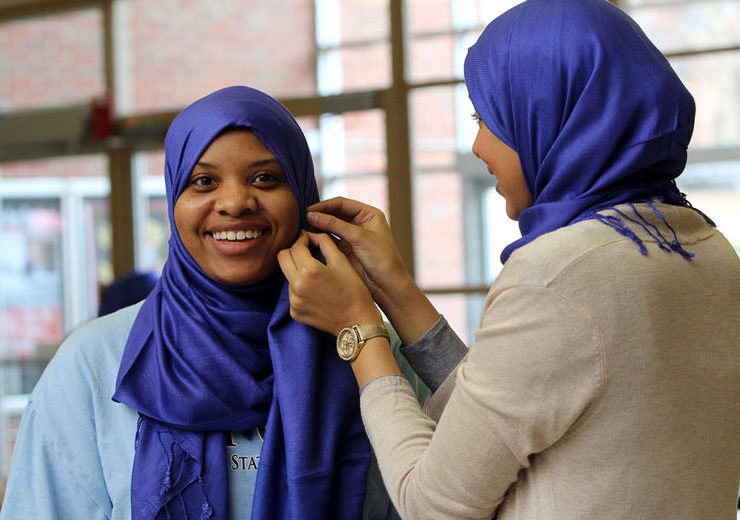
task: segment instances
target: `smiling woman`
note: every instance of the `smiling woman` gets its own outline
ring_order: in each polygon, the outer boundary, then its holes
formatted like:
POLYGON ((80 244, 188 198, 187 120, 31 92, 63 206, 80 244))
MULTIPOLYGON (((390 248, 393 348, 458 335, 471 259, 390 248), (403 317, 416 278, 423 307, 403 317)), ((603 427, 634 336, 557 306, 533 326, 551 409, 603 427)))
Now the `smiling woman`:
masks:
POLYGON ((228 87, 196 101, 175 118, 165 138, 165 180, 171 236, 162 275, 145 301, 87 324, 72 333, 51 362, 32 397, 19 432, 1 518, 159 519, 163 518, 272 519, 324 518, 328 519, 399 518, 381 485, 359 412, 359 399, 350 367, 335 354, 334 338, 290 318, 287 281, 278 268, 277 253, 292 244, 305 224, 305 207, 319 200, 311 156, 303 132, 287 109, 269 95, 247 87, 228 87))

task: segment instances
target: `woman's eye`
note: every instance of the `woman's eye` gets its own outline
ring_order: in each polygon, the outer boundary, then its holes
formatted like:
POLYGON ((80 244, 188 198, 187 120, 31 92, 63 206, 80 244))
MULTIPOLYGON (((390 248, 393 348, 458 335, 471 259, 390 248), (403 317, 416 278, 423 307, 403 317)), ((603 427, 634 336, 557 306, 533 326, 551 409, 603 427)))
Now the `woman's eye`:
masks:
POLYGON ((479 123, 481 119, 480 118, 479 114, 476 112, 471 114, 471 118, 472 118, 474 122, 479 123))
POLYGON ((254 176, 253 181, 256 184, 277 184, 280 180, 277 175, 267 172, 261 172, 254 176))
POLYGON ((192 179, 191 183, 196 186, 203 187, 212 185, 214 182, 213 178, 209 176, 202 175, 196 177, 192 179))

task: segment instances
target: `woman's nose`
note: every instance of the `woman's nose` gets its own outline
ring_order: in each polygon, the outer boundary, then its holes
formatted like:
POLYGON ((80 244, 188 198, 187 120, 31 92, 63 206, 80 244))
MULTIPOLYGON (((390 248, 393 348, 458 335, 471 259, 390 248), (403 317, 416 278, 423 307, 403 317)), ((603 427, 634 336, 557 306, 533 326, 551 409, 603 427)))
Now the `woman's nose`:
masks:
POLYGON ((480 158, 480 156, 478 152, 479 144, 479 138, 480 132, 478 132, 475 137, 473 143, 471 147, 471 150, 474 156, 480 158))
POLYGON ((256 211, 257 207, 257 200, 255 191, 251 186, 235 185, 228 185, 223 187, 220 191, 216 206, 217 212, 221 214, 236 217, 256 211))

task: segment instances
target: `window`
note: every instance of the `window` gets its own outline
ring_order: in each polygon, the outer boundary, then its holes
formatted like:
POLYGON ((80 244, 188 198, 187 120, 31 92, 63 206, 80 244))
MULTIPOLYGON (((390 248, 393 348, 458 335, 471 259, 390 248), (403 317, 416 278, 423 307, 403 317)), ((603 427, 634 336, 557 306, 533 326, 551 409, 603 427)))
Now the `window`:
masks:
POLYGON ((386 155, 384 133, 384 113, 378 109, 370 111, 355 111, 339 115, 325 114, 318 119, 318 141, 319 147, 312 150, 319 166, 319 177, 322 199, 340 195, 360 199, 387 211, 386 155))
POLYGON ((170 232, 165 190, 164 175, 164 151, 156 151, 140 152, 133 155, 132 164, 134 207, 134 221, 135 241, 137 245, 135 263, 137 270, 160 273, 167 257, 168 243, 170 232))
POLYGON ((117 0, 114 5, 114 62, 116 73, 116 107, 120 114, 143 114, 166 110, 177 110, 209 92, 228 85, 245 84, 266 90, 276 96, 287 97, 308 96, 316 94, 316 75, 313 2, 309 0, 293 0, 241 2, 220 2, 217 6, 209 0, 174 0, 166 2, 153 2, 146 0, 117 0))
POLYGON ((319 95, 328 95, 349 92, 384 88, 388 86, 391 78, 388 6, 388 0, 355 0, 351 2, 336 0, 315 0, 315 21, 316 29, 315 42, 311 42, 318 54, 316 71, 319 95))
POLYGON ((408 76, 411 83, 410 102, 414 237, 417 281, 465 342, 471 344, 480 318, 484 296, 501 266, 496 249, 501 240, 491 241, 491 237, 500 237, 499 230, 517 228, 499 208, 492 205, 491 193, 495 180, 470 150, 478 128, 471 116, 473 112, 462 78, 463 63, 468 48, 491 19, 520 1, 493 2, 472 0, 449 0, 431 1, 415 0, 407 3, 409 54, 408 76))
POLYGON ((87 102, 93 98, 104 96, 105 84, 103 69, 102 20, 101 12, 95 8, 34 18, 14 20, 0 24, 0 84, 0 113, 12 110, 46 107, 87 102))
POLYGON ((689 149, 689 161, 685 171, 676 182, 693 205, 706 213, 740 253, 740 157, 740 98, 737 94, 740 90, 740 3, 734 0, 675 0, 671 1, 643 0, 629 0, 627 6, 631 14, 660 49, 667 54, 672 65, 695 98, 697 111, 694 133, 689 149))
POLYGON ((107 199, 109 184, 105 176, 107 165, 104 156, 93 155, 8 163, 0 166, 0 214, 2 218, 2 268, 0 272, 4 305, 0 311, 18 314, 11 320, 2 320, 8 326, 13 325, 17 340, 0 341, 0 355, 8 357, 34 357, 39 349, 55 346, 74 327, 96 315, 99 284, 109 283, 112 279, 110 260, 111 233, 107 199))

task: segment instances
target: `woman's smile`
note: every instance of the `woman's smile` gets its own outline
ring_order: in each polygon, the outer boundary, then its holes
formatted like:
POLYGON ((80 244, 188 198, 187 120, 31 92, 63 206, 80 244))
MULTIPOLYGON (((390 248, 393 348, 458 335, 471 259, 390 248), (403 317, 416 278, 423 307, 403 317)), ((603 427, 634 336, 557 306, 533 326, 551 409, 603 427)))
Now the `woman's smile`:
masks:
POLYGON ((212 243, 212 247, 222 254, 229 256, 248 254, 256 248, 259 248, 260 244, 265 242, 260 240, 264 232, 261 230, 241 230, 237 231, 226 231, 216 232, 206 235, 212 243))
POLYGON ((209 232, 205 234, 205 239, 208 247, 213 248, 215 255, 221 255, 229 257, 233 260, 254 261, 261 252, 261 247, 268 242, 270 233, 269 228, 257 228, 253 226, 248 228, 236 228, 225 230, 209 232))
POLYGON ((227 231, 217 232, 211 233, 215 240, 220 241, 238 241, 251 240, 259 238, 262 234, 262 230, 248 230, 244 231, 240 230, 238 231, 227 231))

